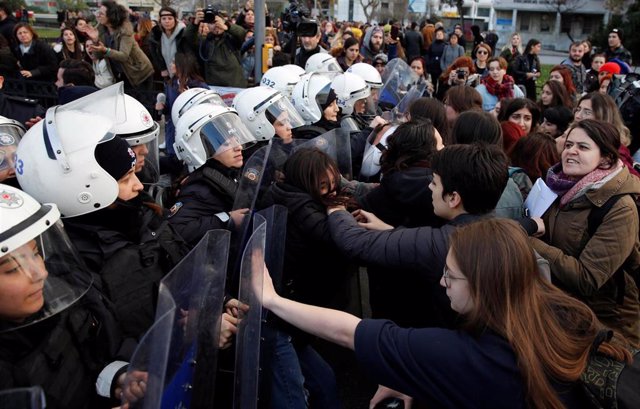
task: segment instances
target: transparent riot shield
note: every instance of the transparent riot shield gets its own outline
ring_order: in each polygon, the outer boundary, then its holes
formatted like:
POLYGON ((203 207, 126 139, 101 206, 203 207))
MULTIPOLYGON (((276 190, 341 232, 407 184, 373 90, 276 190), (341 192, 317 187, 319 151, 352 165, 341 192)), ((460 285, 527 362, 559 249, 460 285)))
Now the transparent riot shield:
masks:
POLYGON ((295 145, 294 151, 304 148, 313 148, 321 150, 336 160, 340 172, 343 177, 349 180, 353 179, 352 163, 351 158, 351 152, 350 133, 346 129, 340 128, 336 128, 308 141, 295 145))
POLYGON ((227 230, 214 230, 208 232, 192 251, 161 281, 155 323, 141 341, 131 361, 124 386, 123 403, 128 402, 131 407, 150 409, 184 407, 212 407, 214 399, 218 344, 230 235, 227 230), (146 389, 144 396, 139 396, 141 381, 146 389))
POLYGON ((262 278, 265 260, 265 243, 267 231, 267 224, 265 218, 256 213, 253 218, 252 234, 245 247, 242 258, 238 298, 239 302, 238 315, 239 321, 236 339, 236 353, 234 383, 234 401, 233 408, 238 409, 256 409, 258 404, 260 351, 261 341, 262 313, 262 278))
POLYGON ((419 82, 419 77, 413 71, 407 63, 400 59, 392 59, 386 66, 382 75, 382 79, 384 84, 379 94, 378 107, 383 111, 390 111, 396 107, 405 96, 414 83, 419 82))
POLYGON ((44 392, 40 386, 32 386, 34 387, 29 387, 10 389, 0 391, 0 409, 46 409, 46 402, 44 392))

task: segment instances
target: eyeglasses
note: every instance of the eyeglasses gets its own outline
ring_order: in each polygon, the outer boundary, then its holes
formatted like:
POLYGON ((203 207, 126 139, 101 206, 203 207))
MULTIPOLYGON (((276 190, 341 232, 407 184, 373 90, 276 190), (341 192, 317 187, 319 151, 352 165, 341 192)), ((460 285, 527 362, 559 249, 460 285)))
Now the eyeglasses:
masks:
POLYGON ((467 280, 466 278, 462 277, 455 277, 450 275, 451 272, 445 263, 445 265, 443 269, 443 275, 444 281, 446 288, 451 288, 451 280, 467 280))
POLYGON ((579 107, 575 107, 573 113, 574 111, 574 114, 582 113, 582 115, 587 116, 591 116, 593 115, 593 111, 589 109, 579 107))
POLYGON ((479 50, 478 49, 477 54, 487 54, 488 56, 488 52, 484 50, 479 50))

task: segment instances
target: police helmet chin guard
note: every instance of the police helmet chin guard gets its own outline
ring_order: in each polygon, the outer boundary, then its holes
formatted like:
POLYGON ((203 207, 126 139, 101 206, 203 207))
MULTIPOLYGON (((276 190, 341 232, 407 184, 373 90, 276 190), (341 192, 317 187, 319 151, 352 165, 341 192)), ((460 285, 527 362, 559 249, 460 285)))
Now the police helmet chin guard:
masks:
POLYGON ((28 291, 36 290, 9 307, 4 306, 0 314, 0 333, 12 331, 40 322, 68 308, 84 295, 91 285, 92 275, 87 271, 64 231, 60 218, 60 214, 55 204, 46 204, 42 205, 29 195, 16 188, 0 184, 0 274, 23 274, 19 278, 29 283, 28 291))
POLYGON ((247 147, 256 142, 255 138, 242 122, 234 109, 209 103, 204 103, 193 107, 182 116, 176 124, 176 140, 174 146, 178 158, 184 161, 191 172, 205 164, 207 160, 229 149, 239 146, 247 147))
POLYGON ((278 120, 281 124, 286 125, 293 129, 304 125, 304 121, 290 101, 275 89, 260 86, 246 89, 237 94, 234 100, 233 105, 242 121, 258 141, 265 141, 271 139, 275 134, 274 122, 278 120))

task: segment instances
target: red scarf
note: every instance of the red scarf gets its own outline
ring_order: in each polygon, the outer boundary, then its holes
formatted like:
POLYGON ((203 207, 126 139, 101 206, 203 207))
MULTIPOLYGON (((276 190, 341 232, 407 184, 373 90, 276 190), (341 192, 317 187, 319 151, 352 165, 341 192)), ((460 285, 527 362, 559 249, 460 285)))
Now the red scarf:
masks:
POLYGON ((489 75, 481 80, 481 83, 484 84, 488 92, 492 95, 496 96, 500 100, 507 98, 514 98, 514 93, 513 89, 514 85, 514 81, 512 77, 508 75, 504 75, 503 79, 501 83, 497 82, 489 75))

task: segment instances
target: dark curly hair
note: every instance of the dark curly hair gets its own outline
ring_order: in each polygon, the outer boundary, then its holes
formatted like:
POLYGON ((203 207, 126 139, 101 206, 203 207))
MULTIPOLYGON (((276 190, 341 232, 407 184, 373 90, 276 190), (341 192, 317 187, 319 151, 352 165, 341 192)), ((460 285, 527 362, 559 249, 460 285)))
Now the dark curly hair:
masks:
POLYGON ((107 19, 113 28, 116 29, 122 26, 128 19, 128 12, 125 7, 119 4, 112 0, 106 0, 101 3, 106 9, 106 15, 107 19))

